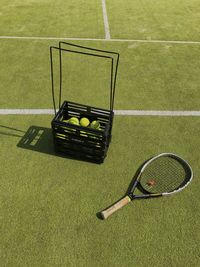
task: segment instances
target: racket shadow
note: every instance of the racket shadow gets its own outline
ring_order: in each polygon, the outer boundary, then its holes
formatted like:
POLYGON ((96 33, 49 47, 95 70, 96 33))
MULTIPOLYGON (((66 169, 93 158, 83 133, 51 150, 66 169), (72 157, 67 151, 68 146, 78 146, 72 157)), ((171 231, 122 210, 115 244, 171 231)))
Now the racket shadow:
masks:
MULTIPOLYGON (((130 193, 135 182, 142 168, 145 164, 147 162, 151 159, 150 158, 144 162, 139 166, 134 175, 124 195, 114 203, 110 205, 107 207, 105 208, 107 209, 109 208, 122 199, 130 193)), ((101 220, 105 219, 102 216, 102 211, 96 213, 96 217, 101 220)), ((142 193, 147 193, 140 185, 139 183, 137 187, 142 193)))

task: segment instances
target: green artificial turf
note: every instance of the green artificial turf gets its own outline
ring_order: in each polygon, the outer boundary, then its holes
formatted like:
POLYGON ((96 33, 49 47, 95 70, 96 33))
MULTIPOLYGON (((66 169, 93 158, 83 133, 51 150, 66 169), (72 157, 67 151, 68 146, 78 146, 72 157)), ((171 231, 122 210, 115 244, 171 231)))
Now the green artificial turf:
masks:
MULTIPOLYGON (((114 42, 85 42, 71 41, 72 43, 85 45, 91 47, 115 51, 120 53, 120 57, 116 90, 115 109, 174 110, 199 110, 199 104, 200 64, 198 58, 200 51, 200 46, 196 45, 156 44, 157 43, 150 44, 114 42)), ((1 40, 1 45, 0 50, 2 55, 0 64, 1 70, 0 76, 1 80, 0 100, 1 108, 52 108, 49 49, 50 46, 58 45, 58 41, 44 40, 40 41, 26 40, 1 40)), ((109 78, 110 72, 108 60, 71 54, 63 54, 63 89, 62 100, 68 100, 100 107, 109 108, 109 103, 110 82, 109 78)), ((58 54, 55 50, 54 55, 55 66, 54 66, 55 79, 58 75, 58 54)), ((59 87, 57 81, 55 91, 57 100, 59 87)))
MULTIPOLYGON (((199 167, 199 129, 200 117, 114 116, 113 137, 105 162, 100 165, 71 159, 56 155, 54 151, 51 129, 52 115, 0 115, 0 121, 0 248, 0 266, 63 267, 122 267, 126 266, 145 267, 171 267, 200 266, 199 201, 200 174, 199 167), (161 152, 172 152, 181 156, 189 162, 194 172, 194 179, 188 187, 178 194, 168 197, 148 200, 134 201, 105 221, 98 219, 98 212, 115 202, 125 194, 138 167, 147 159, 161 152), (25 143, 23 137, 28 135, 32 130, 39 133, 29 143, 25 143)), ((200 65, 199 61, 200 47, 198 43, 194 44, 125 42, 88 40, 83 41, 71 40, 72 43, 119 52, 120 57, 114 109, 171 110, 199 110, 200 65)), ((0 36, 96 38, 101 40, 105 35, 101 1, 46 1, 30 0, 10 1, 0 0, 0 36)), ((49 47, 57 45, 59 40, 31 39, 0 39, 0 109, 35 109, 52 108, 50 73, 49 47)), ((199 41, 199 4, 197 0, 151 1, 112 1, 106 0, 106 4, 111 38, 128 39, 141 39, 178 40, 199 41)), ((64 58, 63 87, 63 99, 101 107, 109 107, 109 62, 70 54, 64 58)), ((58 100, 58 72, 56 68, 55 78, 56 86, 56 100, 58 100)), ((55 58, 55 66, 58 67, 58 62, 55 58)))
POLYGON ((199 142, 199 134, 197 126, 200 122, 200 118, 140 117, 132 117, 116 116, 114 121, 113 138, 107 157, 104 163, 100 165, 59 157, 54 154, 50 126, 51 116, 15 116, 1 116, 0 134, 1 150, 0 160, 1 164, 0 212, 1 253, 0 258, 1 266, 121 266, 131 265, 144 267, 148 261, 148 266, 196 266, 200 265, 199 252, 199 214, 200 210, 199 199, 199 142), (194 180, 185 190, 172 196, 158 199, 135 201, 105 221, 99 220, 96 214, 101 210, 114 202, 124 195, 139 165, 152 156, 161 152, 173 152, 178 154, 189 161, 194 171, 194 180), (32 147, 27 148, 20 145, 22 138, 31 126, 36 129, 43 128, 43 132, 39 140, 32 143, 32 147))
POLYGON ((169 1, 161 0, 127 0, 125 1, 117 0, 113 2, 112 0, 107 0, 107 10, 109 15, 110 29, 112 38, 135 39, 147 39, 170 40, 180 40, 199 41, 199 28, 200 18, 199 16, 200 8, 198 0, 167 0, 169 1))
POLYGON ((71 1, 65 1, 59 0, 55 1, 51 0, 28 0, 30 1, 22 0, 15 0, 9 3, 5 0, 0 0, 1 8, 0 35, 5 36, 19 36, 62 37, 85 37, 86 35, 92 38, 96 38, 99 36, 103 37, 104 31, 102 20, 101 3, 97 1, 85 1, 81 0, 71 1))

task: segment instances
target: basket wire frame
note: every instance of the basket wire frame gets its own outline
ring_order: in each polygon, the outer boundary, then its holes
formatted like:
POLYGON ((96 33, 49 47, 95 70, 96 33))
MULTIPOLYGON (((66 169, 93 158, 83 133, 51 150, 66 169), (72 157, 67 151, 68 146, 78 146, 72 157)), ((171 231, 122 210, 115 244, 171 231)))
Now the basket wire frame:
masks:
POLYGON ((111 139, 111 135, 114 112, 113 113, 114 104, 116 81, 117 73, 118 69, 119 57, 119 53, 104 50, 96 49, 64 42, 60 41, 58 47, 52 46, 50 48, 50 62, 51 72, 52 94, 53 104, 54 108, 55 116, 52 122, 52 128, 54 137, 55 149, 58 143, 56 136, 63 126, 63 122, 59 121, 62 116, 66 116, 66 114, 73 114, 71 110, 76 109, 76 115, 80 117, 86 114, 94 118, 99 116, 99 119, 103 121, 105 120, 108 126, 107 128, 105 127, 104 131, 99 135, 98 130, 90 129, 84 129, 84 127, 67 124, 69 128, 73 129, 71 136, 69 133, 65 134, 66 140, 63 141, 63 148, 65 144, 64 141, 71 142, 71 154, 74 148, 73 143, 75 139, 73 139, 74 131, 76 131, 80 144, 79 156, 84 151, 81 151, 82 148, 85 144, 89 146, 91 141, 89 137, 85 142, 81 143, 84 138, 80 136, 79 137, 81 130, 88 132, 90 138, 90 132, 97 134, 97 136, 101 136, 101 142, 97 144, 100 144, 102 141, 102 154, 100 158, 96 157, 95 151, 94 154, 94 159, 88 156, 90 154, 85 155, 87 160, 88 159, 95 162, 103 162, 111 139), (93 107, 75 103, 74 102, 66 101, 62 103, 62 82, 63 78, 62 63, 62 53, 66 53, 64 52, 81 54, 83 55, 103 58, 106 59, 110 59, 110 105, 108 110, 93 107), (55 96, 54 81, 53 54, 54 49, 59 52, 59 88, 58 111, 56 108, 55 96), (71 49, 67 48, 70 47, 71 49))

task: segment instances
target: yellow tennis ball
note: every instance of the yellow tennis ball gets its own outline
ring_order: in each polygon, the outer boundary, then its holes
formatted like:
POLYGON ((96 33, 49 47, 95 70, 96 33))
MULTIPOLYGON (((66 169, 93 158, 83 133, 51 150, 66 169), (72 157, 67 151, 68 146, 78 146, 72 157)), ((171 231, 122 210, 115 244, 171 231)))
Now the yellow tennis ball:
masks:
POLYGON ((100 122, 96 120, 94 121, 92 121, 90 125, 91 128, 99 130, 100 128, 100 122))
POLYGON ((71 117, 68 122, 75 125, 79 125, 79 119, 76 117, 71 117))
POLYGON ((86 127, 90 124, 90 123, 89 119, 88 119, 84 117, 82 119, 81 117, 80 124, 81 126, 86 127))

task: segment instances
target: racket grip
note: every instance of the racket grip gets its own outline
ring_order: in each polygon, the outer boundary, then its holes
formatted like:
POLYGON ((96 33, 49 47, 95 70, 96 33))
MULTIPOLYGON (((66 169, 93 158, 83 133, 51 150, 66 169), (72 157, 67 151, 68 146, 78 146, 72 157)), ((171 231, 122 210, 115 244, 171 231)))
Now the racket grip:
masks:
POLYGON ((117 202, 113 204, 113 205, 106 209, 101 212, 101 217, 104 219, 106 219, 112 214, 118 210, 126 205, 130 202, 131 202, 131 200, 129 196, 126 196, 117 202))

